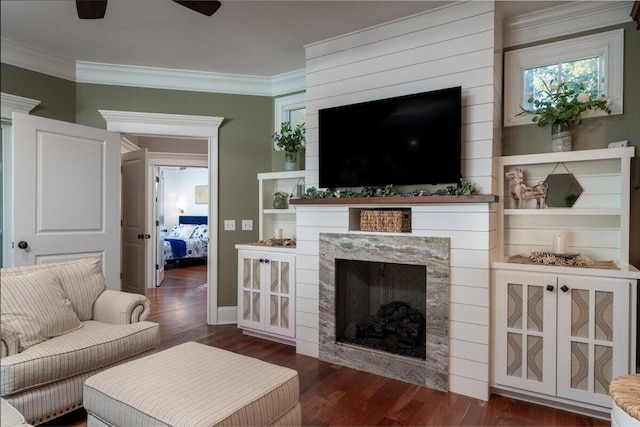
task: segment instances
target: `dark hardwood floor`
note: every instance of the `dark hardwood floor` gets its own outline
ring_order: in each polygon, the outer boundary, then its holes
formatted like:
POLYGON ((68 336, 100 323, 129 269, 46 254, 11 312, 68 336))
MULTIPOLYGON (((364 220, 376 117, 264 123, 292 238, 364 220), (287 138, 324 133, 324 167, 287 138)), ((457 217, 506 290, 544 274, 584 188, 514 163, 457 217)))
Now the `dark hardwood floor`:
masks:
MULTIPOLYGON (((302 424, 312 426, 461 426, 608 426, 609 422, 498 396, 494 396, 487 402, 452 393, 445 393, 324 362, 317 359, 296 354, 294 347, 243 335, 234 325, 206 326, 206 266, 193 266, 166 270, 163 285, 148 292, 152 307, 148 320, 161 323, 162 350, 187 341, 196 341, 298 370, 300 382, 300 400, 302 407, 302 424)), ((86 426, 86 413, 81 409, 48 424, 86 426)))

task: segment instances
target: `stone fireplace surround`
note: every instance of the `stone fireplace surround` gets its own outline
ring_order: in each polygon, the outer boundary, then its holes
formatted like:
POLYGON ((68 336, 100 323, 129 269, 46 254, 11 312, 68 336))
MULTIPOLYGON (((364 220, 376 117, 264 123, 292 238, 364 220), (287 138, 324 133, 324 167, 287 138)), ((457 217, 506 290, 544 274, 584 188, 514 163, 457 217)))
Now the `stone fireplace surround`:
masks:
POLYGON ((449 263, 450 238, 368 234, 343 234, 321 233, 319 237, 320 266, 319 281, 319 356, 321 360, 397 379, 443 391, 449 391, 449 286, 450 282, 449 263), (359 260, 390 263, 421 265, 426 265, 426 360, 420 360, 336 342, 335 321, 335 259, 359 260))

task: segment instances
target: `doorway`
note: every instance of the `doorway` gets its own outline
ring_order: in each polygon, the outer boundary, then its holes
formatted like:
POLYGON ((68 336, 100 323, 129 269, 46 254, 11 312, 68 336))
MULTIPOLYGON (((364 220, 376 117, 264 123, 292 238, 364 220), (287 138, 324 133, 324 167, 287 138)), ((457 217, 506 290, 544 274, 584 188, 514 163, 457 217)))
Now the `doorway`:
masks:
MULTIPOLYGON (((218 189, 218 130, 225 118, 218 117, 192 116, 168 114, 100 110, 100 113, 106 121, 108 130, 137 135, 164 136, 168 135, 175 138, 206 139, 208 155, 204 156, 205 164, 188 164, 202 162, 202 155, 192 154, 182 154, 181 164, 189 166, 207 166, 209 169, 208 186, 213 189, 218 189)), ((207 324, 214 325, 218 323, 218 284, 217 280, 218 248, 218 232, 217 228, 218 220, 218 201, 217 192, 210 192, 208 213, 209 223, 214 225, 210 231, 210 242, 207 260, 207 299, 208 303, 207 318, 207 324)), ((165 153, 157 153, 155 160, 169 162, 169 166, 175 166, 176 156, 165 153)), ((151 155, 149 164, 154 164, 151 155)), ((148 245, 151 252, 154 248, 148 245)), ((154 171, 150 171, 151 179, 154 171)), ((152 254, 148 258, 153 258, 152 254)))
MULTIPOLYGON (((155 182, 154 231, 153 240, 155 248, 154 255, 154 262, 156 271, 153 284, 157 287, 162 285, 165 274, 165 269, 182 268, 205 265, 208 254, 209 233, 208 214, 208 197, 204 197, 208 190, 208 169, 201 167, 173 166, 150 166, 154 168, 155 182)), ((173 277, 179 274, 175 271, 173 277)))

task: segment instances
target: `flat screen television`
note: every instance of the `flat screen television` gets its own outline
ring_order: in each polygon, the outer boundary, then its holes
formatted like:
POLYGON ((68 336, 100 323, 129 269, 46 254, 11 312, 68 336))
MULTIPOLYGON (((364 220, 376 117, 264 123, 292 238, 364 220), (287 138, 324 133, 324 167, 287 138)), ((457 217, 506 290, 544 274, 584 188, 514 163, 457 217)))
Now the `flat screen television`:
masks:
POLYGON ((319 110, 319 187, 324 188, 334 188, 393 185, 410 185, 458 183, 461 177, 461 86, 445 89, 319 110))

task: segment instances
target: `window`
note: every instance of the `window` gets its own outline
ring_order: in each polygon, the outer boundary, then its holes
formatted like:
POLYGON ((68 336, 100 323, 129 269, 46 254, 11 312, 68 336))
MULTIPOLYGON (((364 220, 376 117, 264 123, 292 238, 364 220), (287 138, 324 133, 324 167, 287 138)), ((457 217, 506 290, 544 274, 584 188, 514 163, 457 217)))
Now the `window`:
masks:
POLYGON ((505 53, 504 126, 532 124, 530 115, 518 115, 521 111, 520 106, 531 109, 531 104, 527 103, 528 94, 536 95, 544 88, 543 84, 553 80, 558 81, 576 81, 585 82, 588 90, 605 94, 611 101, 612 114, 622 114, 623 96, 623 29, 582 37, 511 51, 505 53))
POLYGON ((305 122, 306 112, 305 106, 306 98, 304 93, 292 95, 275 99, 275 107, 274 130, 277 133, 280 129, 281 123, 286 121, 290 122, 293 126, 305 122))

